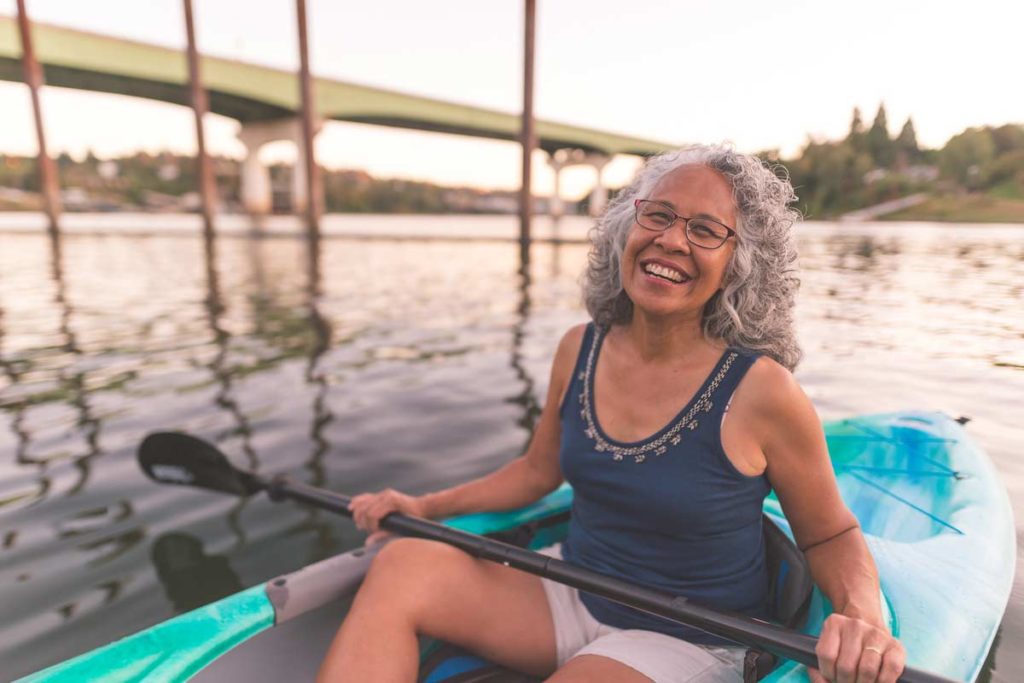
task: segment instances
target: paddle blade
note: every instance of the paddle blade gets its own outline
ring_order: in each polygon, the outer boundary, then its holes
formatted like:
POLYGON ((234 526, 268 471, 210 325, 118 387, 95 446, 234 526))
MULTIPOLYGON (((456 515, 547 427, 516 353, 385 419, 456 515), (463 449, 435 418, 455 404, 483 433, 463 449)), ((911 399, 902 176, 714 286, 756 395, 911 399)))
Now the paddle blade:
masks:
POLYGON ((236 469, 216 447, 207 442, 187 434, 174 432, 157 432, 147 436, 140 445, 138 452, 139 464, 147 475, 156 482, 200 487, 246 497, 261 490, 267 486, 255 475, 236 469))

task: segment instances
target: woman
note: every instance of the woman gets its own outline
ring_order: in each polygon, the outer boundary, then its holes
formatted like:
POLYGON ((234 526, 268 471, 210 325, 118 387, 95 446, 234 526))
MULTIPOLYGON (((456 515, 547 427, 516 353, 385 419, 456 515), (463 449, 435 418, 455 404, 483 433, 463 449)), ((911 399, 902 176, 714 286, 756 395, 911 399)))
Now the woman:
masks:
MULTIPOLYGON (((478 480, 417 498, 389 490, 353 498, 356 525, 375 533, 380 519, 391 511, 432 518, 528 505, 568 480, 574 487, 573 515, 565 543, 543 551, 577 564, 719 607, 760 615, 768 587, 760 524, 763 499, 774 488, 817 583, 835 607, 819 638, 817 680, 865 683, 895 681, 903 667, 904 650, 885 628, 880 610, 877 572, 856 521, 839 497, 820 421, 790 372, 799 360, 792 319, 795 293, 792 188, 757 159, 718 146, 690 148, 649 159, 633 183, 613 201, 595 229, 585 284, 585 303, 595 323, 568 330, 556 350, 546 404, 525 456, 478 480)), ((321 681, 414 681, 417 667, 417 633, 459 644, 495 662, 555 681, 740 681, 742 649, 697 630, 684 628, 430 541, 399 538, 380 551, 323 665, 321 681)))

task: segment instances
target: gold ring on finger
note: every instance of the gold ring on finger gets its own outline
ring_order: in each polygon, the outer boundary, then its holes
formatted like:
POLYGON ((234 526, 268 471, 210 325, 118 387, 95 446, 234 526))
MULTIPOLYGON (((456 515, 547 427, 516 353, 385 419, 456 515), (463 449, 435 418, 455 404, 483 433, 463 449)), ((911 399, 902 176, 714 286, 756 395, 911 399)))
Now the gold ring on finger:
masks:
POLYGON ((862 649, 865 651, 871 651, 876 653, 881 656, 885 653, 881 648, 874 646, 866 646, 862 649))

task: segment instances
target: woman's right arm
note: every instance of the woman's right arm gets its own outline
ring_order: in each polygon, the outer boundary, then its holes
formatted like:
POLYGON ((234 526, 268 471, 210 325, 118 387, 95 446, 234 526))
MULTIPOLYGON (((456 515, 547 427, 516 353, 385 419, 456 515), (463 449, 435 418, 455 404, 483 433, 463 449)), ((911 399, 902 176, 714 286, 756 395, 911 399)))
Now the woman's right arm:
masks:
POLYGON ((546 402, 526 453, 492 473, 458 486, 417 497, 407 495, 390 489, 377 493, 354 496, 350 504, 357 527, 376 533, 379 520, 392 511, 434 519, 469 513, 512 509, 530 504, 557 488, 563 480, 558 461, 561 435, 559 409, 569 385, 585 327, 581 324, 569 330, 560 341, 553 363, 546 402))

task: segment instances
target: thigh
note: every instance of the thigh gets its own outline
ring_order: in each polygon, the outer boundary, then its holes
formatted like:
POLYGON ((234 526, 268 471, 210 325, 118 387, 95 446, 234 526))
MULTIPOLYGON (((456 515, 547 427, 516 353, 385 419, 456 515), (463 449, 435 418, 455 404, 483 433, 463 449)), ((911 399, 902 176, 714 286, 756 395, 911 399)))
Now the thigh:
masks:
POLYGON ((613 683, 653 683, 651 679, 633 668, 614 659, 599 655, 579 655, 571 659, 550 677, 546 679, 546 683, 588 683, 592 681, 599 681, 613 683))
POLYGON ((663 634, 644 630, 621 630, 599 637, 582 648, 569 664, 579 659, 594 657, 611 660, 634 671, 642 678, 622 678, 623 681, 643 680, 658 683, 740 683, 742 679, 742 656, 736 656, 742 649, 734 648, 708 648, 663 634))
POLYGON ((361 597, 398 605, 408 613, 419 633, 464 647, 496 663, 536 675, 545 675, 554 670, 556 659, 555 639, 550 610, 539 578, 492 562, 477 559, 458 549, 436 542, 419 539, 397 539, 384 548, 376 558, 357 599, 361 597))

